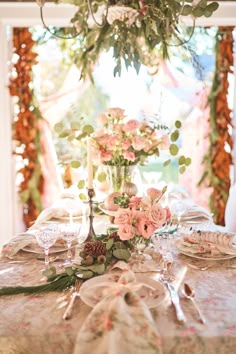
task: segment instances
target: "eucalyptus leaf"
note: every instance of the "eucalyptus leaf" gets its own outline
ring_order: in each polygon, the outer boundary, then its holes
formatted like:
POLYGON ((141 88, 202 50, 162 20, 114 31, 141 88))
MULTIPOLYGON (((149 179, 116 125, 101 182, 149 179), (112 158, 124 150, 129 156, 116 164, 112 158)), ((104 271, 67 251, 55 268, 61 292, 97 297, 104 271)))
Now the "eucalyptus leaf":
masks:
POLYGON ((85 180, 80 180, 77 185, 78 190, 79 189, 83 189, 85 186, 85 180))
POLYGON ((185 156, 182 155, 180 156, 178 161, 179 165, 181 165, 185 164, 186 159, 185 156))
POLYGON ((76 161, 72 161, 70 164, 72 168, 76 169, 80 167, 81 165, 81 163, 79 161, 75 160, 76 161))
POLYGON ((82 129, 83 133, 88 134, 86 135, 90 135, 94 132, 94 128, 90 125, 85 125, 82 129))
POLYGON ((171 144, 169 148, 169 150, 172 156, 176 156, 178 154, 179 150, 178 146, 174 144, 171 144))
POLYGON ((75 131, 79 130, 80 128, 80 123, 75 121, 73 122, 71 122, 71 129, 75 131))
POLYGON ((76 272, 76 277, 80 278, 81 279, 89 279, 93 277, 94 275, 94 273, 92 271, 88 270, 82 270, 84 271, 76 272))
POLYGON ((54 128, 55 132, 60 133, 63 129, 63 123, 61 122, 57 123, 54 125, 54 128))
POLYGON ((123 260, 129 261, 127 260, 129 259, 131 255, 128 249, 115 249, 113 252, 113 256, 118 259, 123 260))
POLYGON ((104 172, 100 172, 97 176, 98 181, 102 183, 102 182, 106 181, 107 177, 107 174, 104 172))
POLYGON ((183 174, 185 171, 186 170, 186 166, 181 166, 179 169, 180 174, 183 174))
POLYGON ((179 132, 180 131, 176 130, 170 135, 170 140, 173 142, 177 141, 179 137, 179 132))
POLYGON ((185 165, 188 166, 191 164, 191 158, 187 157, 185 160, 185 165))
POLYGON ((71 132, 69 131, 71 130, 66 129, 68 130, 65 130, 59 134, 59 138, 65 138, 69 136, 71 132))
POLYGON ((163 164, 164 167, 168 166, 171 162, 171 159, 167 159, 169 160, 166 160, 163 164))
POLYGON ((177 120, 176 122, 175 120, 175 127, 178 129, 180 129, 182 125, 181 121, 177 120))
POLYGON ((107 240, 109 241, 106 242, 106 249, 109 250, 111 249, 114 243, 114 239, 111 238, 107 240))

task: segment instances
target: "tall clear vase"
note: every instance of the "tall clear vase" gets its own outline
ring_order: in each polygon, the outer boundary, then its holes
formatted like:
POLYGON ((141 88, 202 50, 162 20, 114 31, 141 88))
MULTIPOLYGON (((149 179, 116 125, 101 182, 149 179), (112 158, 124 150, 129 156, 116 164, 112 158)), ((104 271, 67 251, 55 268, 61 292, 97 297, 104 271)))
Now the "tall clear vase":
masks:
POLYGON ((123 191, 124 186, 126 182, 133 183, 137 185, 139 182, 140 177, 137 165, 124 166, 120 166, 116 165, 114 166, 107 166, 108 168, 109 180, 110 188, 110 193, 114 192, 118 192, 122 193, 123 191))

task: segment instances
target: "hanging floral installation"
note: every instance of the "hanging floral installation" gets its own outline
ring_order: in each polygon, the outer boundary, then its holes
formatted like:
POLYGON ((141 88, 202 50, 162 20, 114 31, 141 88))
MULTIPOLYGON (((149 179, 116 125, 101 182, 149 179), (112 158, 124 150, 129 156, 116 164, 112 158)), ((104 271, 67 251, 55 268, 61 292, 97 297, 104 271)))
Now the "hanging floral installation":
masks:
POLYGON ((36 64, 37 55, 32 49, 35 43, 30 32, 27 28, 15 28, 13 33, 14 55, 16 59, 12 69, 12 75, 10 81, 9 89, 11 96, 17 96, 17 104, 16 115, 13 124, 13 137, 15 145, 13 151, 19 166, 17 173, 21 180, 19 187, 19 194, 21 202, 23 205, 23 219, 26 226, 30 226, 37 217, 39 213, 42 209, 41 196, 43 192, 44 180, 42 173, 39 159, 41 154, 39 122, 41 116, 39 111, 35 104, 31 86, 32 76, 32 66, 36 64))
POLYGON ((216 1, 200 0, 201 1, 184 0, 98 0, 94 1, 88 0, 54 0, 55 3, 67 3, 75 6, 75 12, 71 22, 75 27, 66 29, 66 33, 60 29, 55 31, 48 27, 44 20, 43 13, 43 8, 46 2, 45 0, 35 0, 40 7, 41 19, 46 29, 51 33, 61 38, 77 38, 78 43, 77 48, 73 50, 75 63, 81 71, 81 78, 88 78, 92 79, 94 67, 103 51, 113 50, 114 65, 114 76, 121 74, 122 62, 125 64, 126 68, 134 67, 138 74, 142 63, 147 66, 155 57, 169 58, 169 46, 183 46, 189 41, 194 31, 195 25, 195 19, 202 16, 209 17, 218 9, 219 5, 216 1), (192 19, 192 27, 181 26, 183 19, 187 16, 192 19))
POLYGON ((224 225, 224 220, 225 208, 228 197, 230 185, 230 166, 232 163, 232 156, 231 152, 232 148, 232 128, 231 111, 228 105, 228 89, 229 85, 228 78, 228 74, 233 72, 233 56, 232 52, 233 46, 233 37, 232 35, 233 27, 219 27, 216 37, 216 63, 214 76, 211 91, 209 96, 210 108, 210 135, 209 133, 210 146, 208 151, 204 158, 205 172, 200 181, 200 185, 206 178, 209 182, 209 185, 212 189, 212 193, 210 197, 210 208, 214 215, 214 221, 220 225, 224 225))

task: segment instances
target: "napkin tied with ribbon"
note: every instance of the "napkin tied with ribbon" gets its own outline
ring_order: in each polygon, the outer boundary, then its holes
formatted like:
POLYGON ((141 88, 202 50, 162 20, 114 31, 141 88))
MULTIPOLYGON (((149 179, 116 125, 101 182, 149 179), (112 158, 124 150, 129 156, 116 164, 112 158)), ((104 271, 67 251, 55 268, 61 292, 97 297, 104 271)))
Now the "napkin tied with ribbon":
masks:
MULTIPOLYGON (((141 285, 134 282, 135 276, 133 272, 127 271, 121 275, 117 283, 114 282, 113 285, 104 290, 104 296, 102 300, 97 303, 86 319, 77 336, 74 354, 85 354, 89 353, 104 354, 130 354, 134 353, 139 354, 162 354, 161 341, 151 314, 144 301, 142 301, 135 291, 141 285)), ((97 291, 94 286, 92 291, 97 291)))

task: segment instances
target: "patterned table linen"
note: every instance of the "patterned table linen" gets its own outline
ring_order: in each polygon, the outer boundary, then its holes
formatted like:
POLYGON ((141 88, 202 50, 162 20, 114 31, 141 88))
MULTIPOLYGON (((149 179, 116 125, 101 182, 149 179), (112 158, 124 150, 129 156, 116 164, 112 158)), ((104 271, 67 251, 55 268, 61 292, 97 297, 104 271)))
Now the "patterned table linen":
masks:
MULTIPOLYGON (((186 325, 181 324, 176 321, 176 316, 173 307, 164 305, 155 309, 151 310, 152 315, 162 342, 162 354, 232 354, 236 352, 236 280, 236 269, 227 269, 227 265, 232 264, 236 265, 236 258, 225 261, 214 261, 212 267, 205 271, 196 270, 189 267, 185 279, 196 291, 196 300, 207 320, 205 325, 200 323, 191 302, 185 298, 181 298, 181 303, 187 319, 186 325)), ((66 322, 61 318, 65 308, 61 307, 64 296, 68 296, 68 292, 62 293, 52 293, 37 295, 26 295, 4 296, 0 297, 0 354, 72 354, 75 349, 77 335, 85 320, 92 310, 79 299, 74 306, 72 319, 66 322)), ((30 285, 37 284, 43 281, 40 272, 42 268, 42 263, 36 260, 30 260, 30 262, 15 264, 11 264, 6 260, 0 259, 0 286, 30 285)), ((175 250, 174 255, 175 261, 172 272, 177 273, 181 267, 185 267, 189 263, 202 266, 206 262, 181 255, 175 250)), ((136 341, 135 337, 131 340, 136 341)))

